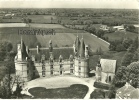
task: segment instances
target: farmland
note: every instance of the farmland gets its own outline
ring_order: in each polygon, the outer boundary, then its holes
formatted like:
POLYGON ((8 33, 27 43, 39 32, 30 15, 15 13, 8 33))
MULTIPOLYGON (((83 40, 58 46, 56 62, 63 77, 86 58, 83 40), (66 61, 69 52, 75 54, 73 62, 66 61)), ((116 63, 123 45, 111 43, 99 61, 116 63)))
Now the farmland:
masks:
MULTIPOLYGON (((22 36, 18 35, 18 31, 17 28, 5 28, 0 28, 0 40, 6 40, 12 43, 13 45, 13 49, 16 50, 17 44, 18 43, 20 42, 21 38, 21 37, 22 36)), ((37 42, 36 36, 33 36, 29 35, 31 36, 26 35, 22 35, 23 41, 24 39, 25 44, 27 44, 27 46, 31 47, 35 46, 32 44, 35 44, 36 40, 37 42)), ((18 29, 22 29, 20 28, 18 28, 18 29)))
POLYGON ((31 15, 27 16, 27 18, 31 18, 33 23, 56 23, 58 22, 58 20, 56 16, 48 15, 31 15), (52 18, 52 22, 51 21, 52 18))
POLYGON ((69 46, 73 46, 73 44, 77 35, 78 34, 81 39, 82 35, 84 38, 85 43, 89 45, 90 46, 92 51, 96 51, 96 48, 97 50, 100 46, 104 51, 107 51, 109 45, 96 37, 93 36, 86 32, 82 30, 79 30, 69 29, 57 24, 52 25, 50 24, 30 24, 31 27, 30 28, 28 27, 14 27, 0 28, 0 39, 7 39, 7 40, 12 42, 14 49, 15 51, 16 49, 16 45, 20 40, 21 36, 18 34, 18 30, 25 29, 23 30, 34 29, 48 29, 53 28, 55 30, 56 34, 54 35, 43 35, 45 36, 39 35, 22 35, 22 37, 26 45, 28 45, 30 47, 36 47, 36 42, 38 42, 42 45, 41 46, 47 47, 46 46, 48 47, 49 40, 51 39, 53 41, 53 45, 56 46, 60 47, 69 46), (42 28, 39 27, 43 26, 42 27, 42 28), (36 27, 38 28, 35 28, 36 27))

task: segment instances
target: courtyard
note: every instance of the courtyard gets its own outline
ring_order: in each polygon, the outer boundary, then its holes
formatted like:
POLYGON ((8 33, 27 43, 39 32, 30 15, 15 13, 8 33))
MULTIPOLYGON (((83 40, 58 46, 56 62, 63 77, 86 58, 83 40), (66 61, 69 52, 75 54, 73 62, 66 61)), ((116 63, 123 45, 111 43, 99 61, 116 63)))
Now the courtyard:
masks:
POLYGON ((88 99, 90 98, 90 94, 94 91, 95 87, 93 87, 94 81, 95 81, 95 77, 85 78, 81 78, 73 76, 65 75, 63 76, 57 76, 47 77, 43 77, 30 81, 26 83, 23 89, 22 94, 25 94, 31 96, 33 98, 48 98, 48 99, 52 98, 67 99, 75 98, 80 99, 88 99))

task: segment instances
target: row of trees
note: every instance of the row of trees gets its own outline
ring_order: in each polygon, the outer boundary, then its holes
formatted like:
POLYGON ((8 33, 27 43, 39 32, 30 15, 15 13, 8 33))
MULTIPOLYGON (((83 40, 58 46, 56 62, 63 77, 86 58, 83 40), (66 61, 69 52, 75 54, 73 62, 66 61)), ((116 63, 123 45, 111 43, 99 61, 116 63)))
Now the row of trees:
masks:
POLYGON ((131 43, 133 44, 130 44, 129 48, 127 50, 123 58, 122 59, 121 65, 123 66, 127 66, 132 62, 138 61, 138 38, 137 38, 131 43))
POLYGON ((110 41, 110 43, 109 50, 112 51, 116 51, 120 52, 121 51, 125 51, 129 48, 132 43, 136 50, 138 47, 138 37, 136 37, 135 40, 131 40, 133 39, 127 38, 123 39, 123 38, 120 40, 110 41))

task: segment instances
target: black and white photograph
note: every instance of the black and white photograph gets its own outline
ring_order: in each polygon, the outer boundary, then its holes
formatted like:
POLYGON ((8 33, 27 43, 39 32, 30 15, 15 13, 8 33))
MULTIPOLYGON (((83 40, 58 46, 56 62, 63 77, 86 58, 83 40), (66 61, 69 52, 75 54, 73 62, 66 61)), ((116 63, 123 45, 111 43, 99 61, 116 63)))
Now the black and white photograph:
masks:
POLYGON ((87 99, 139 99, 139 41, 138 37, 139 27, 139 0, 0 0, 0 99, 87 99))

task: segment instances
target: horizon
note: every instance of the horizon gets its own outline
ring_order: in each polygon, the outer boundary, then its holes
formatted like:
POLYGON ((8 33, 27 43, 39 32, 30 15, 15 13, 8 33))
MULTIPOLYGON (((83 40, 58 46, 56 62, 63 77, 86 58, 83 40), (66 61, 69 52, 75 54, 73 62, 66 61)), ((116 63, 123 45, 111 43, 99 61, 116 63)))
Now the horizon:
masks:
POLYGON ((93 9, 91 8, 96 9, 139 9, 139 2, 136 0, 100 0, 102 1, 98 0, 46 0, 48 1, 44 0, 15 0, 8 1, 6 0, 7 1, 0 0, 0 8, 4 9, 5 8, 9 8, 9 9, 13 8, 18 9, 22 8, 22 9, 24 8, 29 9, 33 8, 38 9, 36 8, 40 9, 39 8, 41 9, 46 8, 44 9, 49 8, 56 8, 56 9, 60 8, 64 8, 71 9, 69 8, 73 9, 71 8, 80 9, 82 8, 87 9, 93 9))

